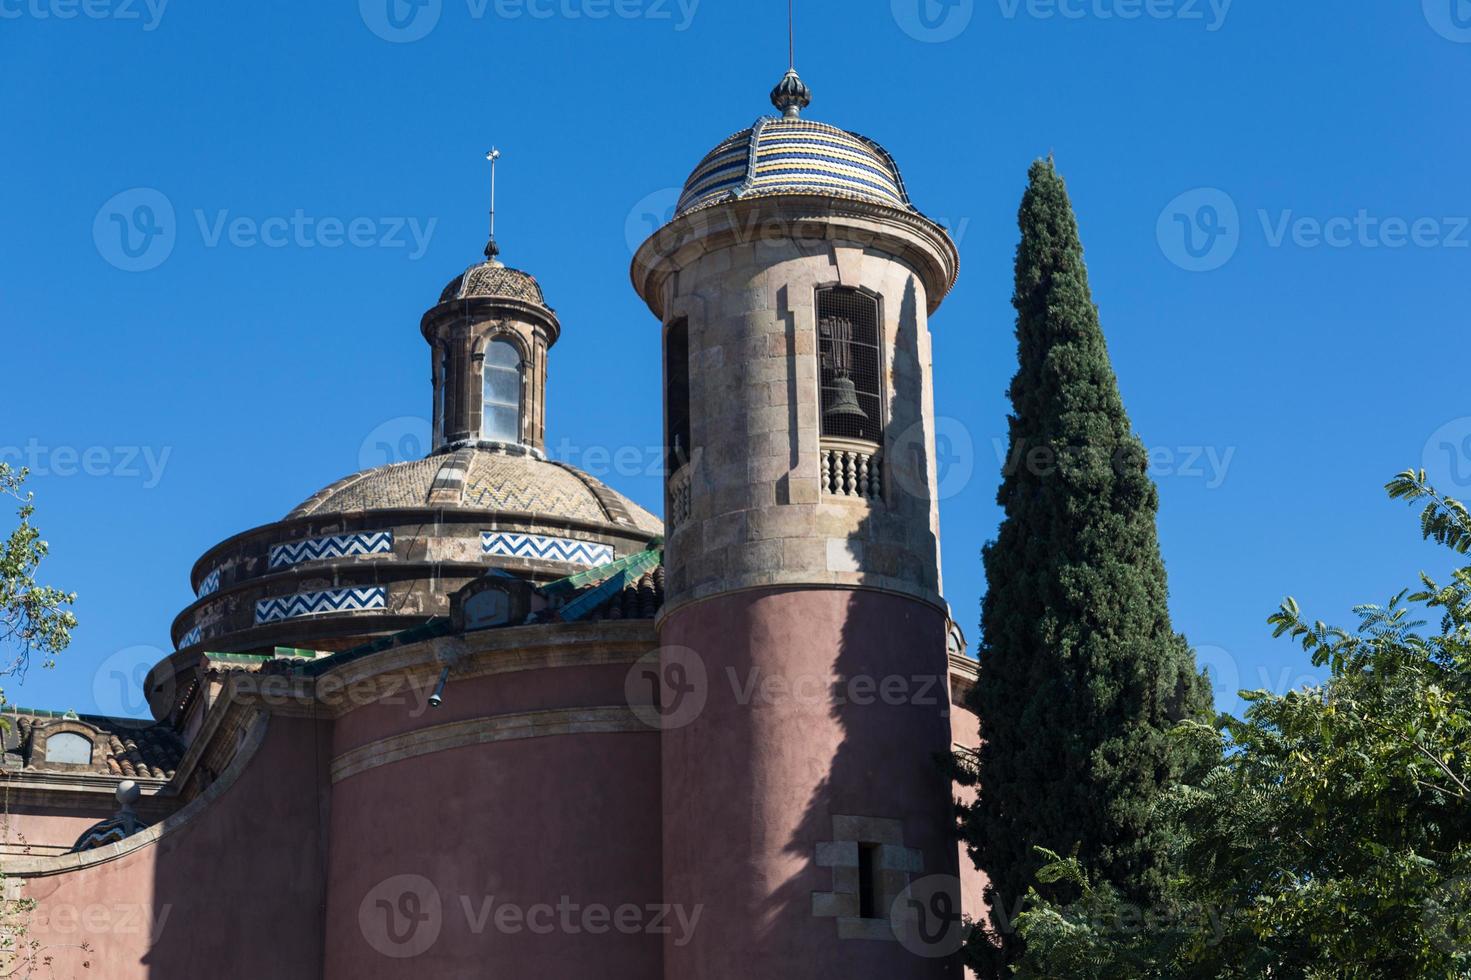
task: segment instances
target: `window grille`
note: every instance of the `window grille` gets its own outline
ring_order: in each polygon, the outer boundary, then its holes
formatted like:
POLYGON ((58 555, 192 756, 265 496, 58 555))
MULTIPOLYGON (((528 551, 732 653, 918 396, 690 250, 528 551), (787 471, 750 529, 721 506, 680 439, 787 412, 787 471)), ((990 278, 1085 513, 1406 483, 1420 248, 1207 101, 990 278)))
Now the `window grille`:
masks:
POLYGON ((876 299, 855 289, 835 288, 821 289, 817 295, 817 315, 822 417, 822 433, 826 436, 881 442, 883 409, 880 392, 880 355, 878 341, 878 304, 876 299))

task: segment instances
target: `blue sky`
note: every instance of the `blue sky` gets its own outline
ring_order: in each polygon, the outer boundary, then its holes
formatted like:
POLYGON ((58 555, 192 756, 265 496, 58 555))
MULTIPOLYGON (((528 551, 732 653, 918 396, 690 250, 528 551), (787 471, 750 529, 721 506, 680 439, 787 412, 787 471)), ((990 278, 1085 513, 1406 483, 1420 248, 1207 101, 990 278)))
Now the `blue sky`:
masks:
MULTIPOLYGON (((58 669, 4 682, 10 701, 30 706, 141 713, 124 682, 168 648, 171 617, 191 600, 187 572, 199 553, 234 532, 274 520, 326 482, 407 451, 428 428, 428 359, 417 318, 483 246, 487 147, 503 148, 499 231, 507 262, 538 275, 565 328, 551 361, 549 447, 657 510, 658 327, 627 284, 630 254, 703 152, 768 109, 766 94, 786 67, 785 5, 776 0, 466 0, 190 4, 139 0, 0 0, 0 205, 1 454, 37 468, 38 522, 53 547, 42 578, 78 592, 81 626, 58 669), (116 223, 132 221, 130 256, 116 223)), ((1380 489, 1397 470, 1427 464, 1447 489, 1471 497, 1471 415, 1463 359, 1471 297, 1471 202, 1462 172, 1471 147, 1462 99, 1471 65, 1471 6, 1460 0, 1271 3, 1215 0, 803 0, 798 9, 798 65, 816 95, 808 116, 866 133, 892 150, 920 207, 952 228, 963 256, 960 284, 934 319, 937 405, 948 450, 942 518, 946 592, 974 647, 983 580, 978 554, 1000 519, 994 503, 1015 348, 1010 293, 1016 210, 1030 160, 1054 151, 1079 213, 1095 293, 1128 410, 1155 459, 1174 618, 1226 685, 1286 689, 1310 672, 1304 656, 1263 626, 1285 593, 1329 620, 1452 565, 1380 489)))

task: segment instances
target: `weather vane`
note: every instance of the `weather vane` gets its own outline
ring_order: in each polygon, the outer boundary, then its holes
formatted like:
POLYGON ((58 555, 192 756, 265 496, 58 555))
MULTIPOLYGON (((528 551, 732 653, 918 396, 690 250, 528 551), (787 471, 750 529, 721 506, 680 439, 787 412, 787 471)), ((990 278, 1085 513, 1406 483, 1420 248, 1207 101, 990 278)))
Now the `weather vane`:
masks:
POLYGON ((498 254, 499 250, 495 240, 495 207, 496 185, 496 163, 502 153, 498 148, 492 147, 486 154, 486 160, 490 162, 491 168, 489 225, 489 238, 485 253, 488 258, 493 259, 498 254))

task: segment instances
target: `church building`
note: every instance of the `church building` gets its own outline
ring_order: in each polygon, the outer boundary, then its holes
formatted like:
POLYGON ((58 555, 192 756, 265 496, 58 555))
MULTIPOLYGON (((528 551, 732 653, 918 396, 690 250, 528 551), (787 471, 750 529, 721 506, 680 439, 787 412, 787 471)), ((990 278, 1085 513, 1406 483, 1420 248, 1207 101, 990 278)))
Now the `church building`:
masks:
MULTIPOLYGON (((976 673, 941 588, 930 321, 956 281, 959 258, 949 234, 912 204, 896 162, 878 142, 806 116, 812 93, 793 69, 770 94, 777 111, 718 143, 690 172, 673 217, 636 251, 630 279, 653 317, 627 356, 661 357, 666 477, 662 519, 588 474, 547 456, 547 381, 564 326, 535 277, 505 264, 493 233, 482 260, 451 279, 419 321, 433 383, 433 444, 427 457, 356 472, 312 493, 282 516, 209 547, 191 569, 193 600, 172 623, 173 650, 144 682, 151 721, 6 708, 4 881, 13 955, 49 958, 56 975, 103 978, 596 978, 600 980, 959 980, 963 916, 980 917, 982 882, 956 839, 954 787, 940 763, 953 744, 975 745, 977 726, 962 700, 976 673)), ((307 487, 259 485, 284 506, 307 487)), ((568 322, 567 347, 593 343, 568 322)))

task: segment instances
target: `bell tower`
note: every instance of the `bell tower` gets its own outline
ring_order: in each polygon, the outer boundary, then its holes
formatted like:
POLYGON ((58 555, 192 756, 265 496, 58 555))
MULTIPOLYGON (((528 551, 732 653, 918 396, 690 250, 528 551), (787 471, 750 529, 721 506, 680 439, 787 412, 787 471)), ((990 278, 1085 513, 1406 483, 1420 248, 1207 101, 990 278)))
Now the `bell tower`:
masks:
POLYGON ((691 173, 672 221, 641 246, 631 266, 634 286, 662 325, 668 464, 666 495, 666 600, 661 622, 665 901, 704 909, 694 940, 665 948, 666 978, 960 977, 953 936, 927 944, 915 929, 959 902, 934 899, 957 875, 950 784, 935 762, 950 746, 946 643, 948 611, 941 594, 929 318, 956 280, 959 256, 947 233, 913 207, 893 157, 866 137, 802 117, 812 94, 793 68, 771 94, 778 112, 718 145, 691 173))

